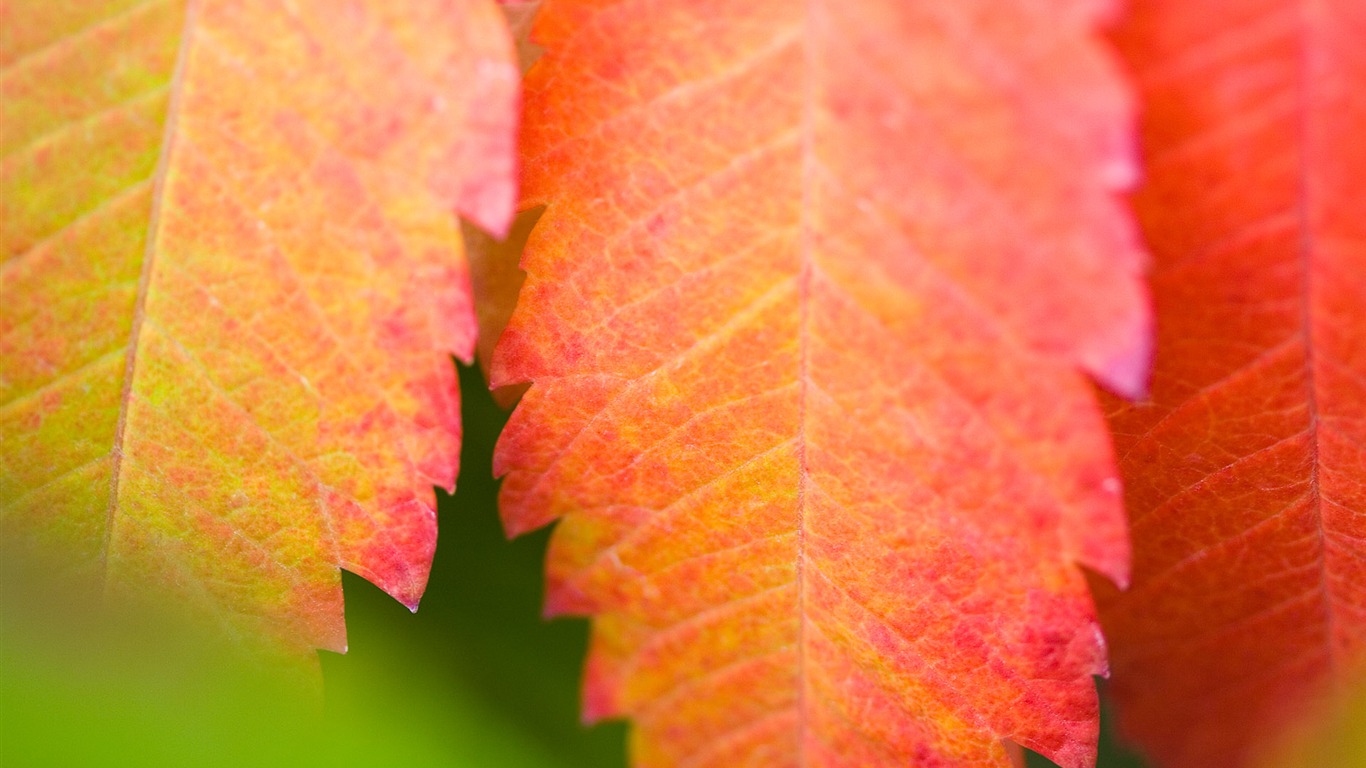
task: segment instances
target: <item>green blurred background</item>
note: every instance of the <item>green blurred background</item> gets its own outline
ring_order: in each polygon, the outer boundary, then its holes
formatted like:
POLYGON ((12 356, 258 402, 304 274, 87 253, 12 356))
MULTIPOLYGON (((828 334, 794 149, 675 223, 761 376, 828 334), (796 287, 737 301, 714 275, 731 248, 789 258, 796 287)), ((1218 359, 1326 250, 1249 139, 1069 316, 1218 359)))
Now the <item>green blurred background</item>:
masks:
MULTIPOLYGON (((159 615, 111 623, 60 585, 47 585, 30 563, 0 562, 0 766, 367 766, 390 765, 495 768, 625 768, 625 727, 621 722, 584 727, 578 718, 578 685, 588 631, 586 620, 540 618, 542 564, 548 530, 507 542, 496 514, 496 484, 490 475, 492 448, 506 416, 490 400, 477 369, 461 368, 466 436, 458 492, 439 499, 440 542, 421 610, 415 615, 360 578, 345 573, 349 654, 321 654, 324 693, 321 700, 244 663, 199 630, 171 625, 159 615)), ((1098 765, 1102 768, 1141 768, 1142 763, 1119 748, 1106 733, 1098 765)), ((1052 763, 1031 755, 1031 768, 1052 763)))

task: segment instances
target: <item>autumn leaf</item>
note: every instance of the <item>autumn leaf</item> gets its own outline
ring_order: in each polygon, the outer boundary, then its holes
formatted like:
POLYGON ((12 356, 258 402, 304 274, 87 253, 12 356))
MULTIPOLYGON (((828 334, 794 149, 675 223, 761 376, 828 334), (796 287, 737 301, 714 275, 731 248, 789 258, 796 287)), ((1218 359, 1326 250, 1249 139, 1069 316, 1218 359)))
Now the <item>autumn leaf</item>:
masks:
POLYGON ((345 648, 338 566, 356 571, 415 609, 426 580, 435 539, 434 484, 450 488, 455 477, 460 429, 455 374, 448 355, 471 356, 474 327, 455 211, 500 234, 510 220, 517 73, 504 22, 488 0, 426 0, 410 3, 241 0, 66 2, 24 0, 0 4, 0 79, 5 125, 0 173, 4 302, 0 309, 0 495, 6 536, 37 537, 62 548, 75 571, 100 576, 112 591, 142 584, 205 612, 239 634, 268 637, 284 649, 345 648))
POLYGON ((1134 535, 1134 581, 1128 595, 1108 595, 1102 617, 1111 646, 1118 714, 1124 730, 1169 766, 1249 765, 1310 702, 1366 660, 1366 242, 1366 109, 1359 100, 1366 83, 1360 40, 1366 33, 1366 6, 1354 0, 1239 2, 1139 2, 1120 40, 1147 101, 1144 129, 1149 179, 1136 202, 1157 258, 1153 280, 1158 319, 1158 350, 1150 401, 1112 414, 1134 535))
POLYGON ((533 381, 498 445, 505 523, 513 534, 559 519, 550 550, 547 611, 596 614, 585 692, 587 717, 633 717, 633 758, 640 766, 1008 765, 1007 739, 1071 766, 1091 765, 1097 732, 1093 675, 1105 671, 1103 646, 1080 563, 1124 582, 1128 557, 1117 476, 1102 417, 1082 370, 1126 395, 1142 391, 1149 349, 1143 254, 1119 193, 1136 179, 1128 94, 1095 30, 1109 3, 773 2, 551 0, 532 31, 547 53, 528 73, 523 153, 525 205, 548 205, 522 259, 529 278, 492 364, 494 386, 533 381))
MULTIPOLYGON (((494 237, 467 223, 462 225, 462 237, 466 246, 478 332, 476 359, 487 378, 494 348, 511 317, 525 276, 519 266, 519 259, 531 231, 541 213, 541 209, 521 210, 514 219, 505 237, 494 237)), ((506 19, 517 50, 519 67, 525 72, 540 55, 540 49, 529 40, 531 24, 542 0, 501 0, 499 7, 506 19)), ((504 408, 511 408, 526 388, 525 384, 493 389, 494 400, 504 408)))
MULTIPOLYGON (((541 213, 540 208, 518 212, 505 238, 498 239, 467 223, 462 223, 462 238, 466 246, 472 292, 477 299, 474 304, 477 329, 476 360, 487 377, 495 345, 511 318, 525 277, 519 266, 519 259, 534 225, 541 213)), ((495 402, 503 408, 511 408, 526 389, 526 384, 497 388, 492 392, 495 402)))

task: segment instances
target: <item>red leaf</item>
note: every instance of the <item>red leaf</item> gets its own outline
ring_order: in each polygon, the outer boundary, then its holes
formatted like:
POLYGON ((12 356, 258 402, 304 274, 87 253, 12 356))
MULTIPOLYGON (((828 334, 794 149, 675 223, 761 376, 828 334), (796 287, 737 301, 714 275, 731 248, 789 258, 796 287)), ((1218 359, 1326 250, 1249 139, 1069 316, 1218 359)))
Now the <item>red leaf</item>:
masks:
POLYGON ((1151 176, 1137 202, 1157 258, 1154 280, 1160 338, 1151 401, 1113 414, 1135 538, 1134 586, 1126 596, 1111 596, 1104 614, 1122 726, 1167 766, 1248 765, 1317 694, 1366 659, 1366 213, 1366 105, 1366 62, 1359 43, 1366 30, 1366 6, 1356 0, 1236 2, 1141 2, 1122 39, 1148 103, 1144 129, 1151 176))
POLYGON ((1128 562, 1117 482, 1103 422, 1079 366, 1125 393, 1140 391, 1149 350, 1139 248, 1115 192, 1133 180, 1127 97, 1092 29, 1104 4, 959 2, 579 2, 548 2, 532 35, 547 51, 530 72, 523 150, 527 204, 549 204, 522 260, 529 279, 493 363, 495 385, 534 381, 498 446, 505 521, 514 534, 560 518, 550 551, 548 610, 596 613, 586 693, 587 716, 631 715, 638 765, 1006 765, 1009 738, 1073 767, 1092 763, 1096 730, 1092 675, 1105 669, 1098 630, 1078 562, 1123 580, 1128 562))

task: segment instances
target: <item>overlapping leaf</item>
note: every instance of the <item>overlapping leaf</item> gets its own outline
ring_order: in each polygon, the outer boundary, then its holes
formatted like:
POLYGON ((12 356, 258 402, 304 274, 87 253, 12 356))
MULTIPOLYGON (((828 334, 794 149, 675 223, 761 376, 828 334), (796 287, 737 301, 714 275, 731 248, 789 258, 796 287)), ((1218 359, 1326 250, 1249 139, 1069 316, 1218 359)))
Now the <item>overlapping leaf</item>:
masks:
MULTIPOLYGON (((465 225, 462 232, 467 248, 478 331, 476 357, 486 376, 495 346, 512 315, 525 276, 519 267, 518 261, 530 232, 540 214, 539 209, 520 211, 503 239, 495 238, 472 226, 465 225)), ((524 73, 540 55, 540 48, 529 41, 531 23, 542 0, 501 0, 500 4, 516 46, 519 65, 524 73)), ((498 388, 493 391, 494 400, 503 408, 510 408, 526 388, 525 383, 515 386, 498 388)))
POLYGON ((269 636, 288 649, 345 648, 338 565, 358 572, 414 608, 423 590, 436 535, 432 484, 451 486, 458 456, 459 410, 450 354, 471 355, 474 329, 454 209, 494 231, 506 227, 512 203, 512 140, 517 72, 502 19, 487 0, 424 0, 412 3, 239 0, 64 2, 24 0, 0 5, 3 103, 3 301, 0 305, 0 486, 6 535, 48 538, 67 548, 76 569, 102 574, 111 588, 144 583, 206 610, 237 631, 269 636))
POLYGON ((1167 766, 1250 765, 1323 687, 1341 679, 1366 659, 1366 143, 1366 60, 1359 42, 1366 33, 1366 6, 1354 0, 1242 0, 1238 2, 1145 0, 1123 32, 1123 44, 1147 101, 1145 127, 1149 181, 1139 199, 1140 214, 1157 255, 1154 283, 1160 333, 1151 402, 1112 414, 1136 542, 1133 590, 1110 598, 1103 614, 1111 645, 1121 726, 1167 766))
POLYGON ((1128 98, 1094 29, 1109 3, 865 0, 860 2, 552 1, 544 6, 532 37, 548 50, 527 76, 525 203, 549 205, 522 260, 529 279, 493 363, 494 385, 533 381, 498 447, 505 521, 513 533, 560 519, 550 552, 548 611, 597 614, 586 686, 587 716, 631 715, 636 763, 650 766, 1005 765, 1007 739, 1039 750, 1068 767, 1091 764, 1096 730, 1092 674, 1104 671, 1103 648, 1079 562, 1122 581, 1128 566, 1118 482, 1102 419, 1080 367, 1122 393, 1140 391, 1149 353, 1140 250, 1117 192, 1134 180, 1128 98))

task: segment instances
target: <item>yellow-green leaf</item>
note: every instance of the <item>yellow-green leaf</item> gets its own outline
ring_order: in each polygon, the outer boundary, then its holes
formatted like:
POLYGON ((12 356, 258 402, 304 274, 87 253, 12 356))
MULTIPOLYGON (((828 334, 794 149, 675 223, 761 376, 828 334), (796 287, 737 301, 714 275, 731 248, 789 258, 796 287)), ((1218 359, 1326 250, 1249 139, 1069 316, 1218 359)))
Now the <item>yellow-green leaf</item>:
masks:
POLYGON ((448 354, 471 355, 474 326, 455 210, 493 231, 506 228, 513 202, 512 145, 518 74, 504 22, 491 0, 109 1, 21 0, 0 5, 0 97, 4 105, 0 152, 0 293, 0 501, 5 537, 54 543, 78 572, 93 574, 115 591, 143 584, 207 613, 244 637, 264 637, 286 649, 345 648, 338 566, 357 572, 414 608, 423 590, 435 542, 434 485, 453 485, 460 433, 456 380, 448 354))

